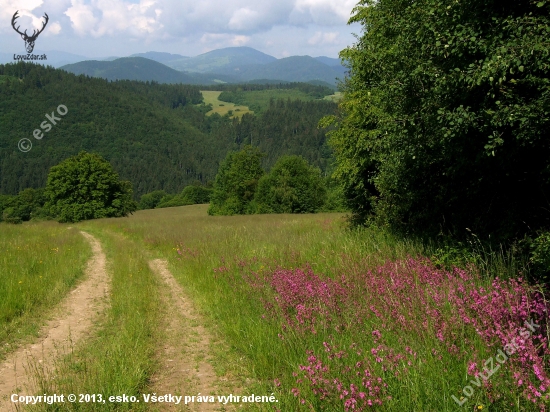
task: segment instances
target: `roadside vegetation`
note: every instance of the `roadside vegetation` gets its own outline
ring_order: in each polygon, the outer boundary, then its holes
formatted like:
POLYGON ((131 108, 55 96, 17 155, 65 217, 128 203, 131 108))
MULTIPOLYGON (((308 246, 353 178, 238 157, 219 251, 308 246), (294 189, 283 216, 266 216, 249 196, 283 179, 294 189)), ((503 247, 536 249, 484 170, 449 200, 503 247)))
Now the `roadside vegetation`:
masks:
POLYGON ((19 226, 0 224, 0 360, 4 359, 5 354, 19 344, 35 336, 53 309, 81 278, 85 265, 90 253, 88 245, 77 230, 67 228, 54 222, 43 222, 19 226))
MULTIPOLYGON (((158 289, 159 281, 152 273, 148 265, 147 256, 143 254, 141 246, 118 236, 97 231, 97 224, 79 226, 99 238, 107 255, 112 282, 109 306, 106 314, 94 327, 88 340, 80 342, 68 356, 58 359, 55 366, 57 371, 55 378, 42 372, 37 366, 39 392, 49 393, 102 394, 124 394, 141 398, 141 393, 147 393, 148 381, 156 370, 155 356, 162 335, 159 321, 161 309, 158 289)), ((93 402, 78 403, 73 410, 84 411, 104 410, 109 411, 149 410, 147 405, 142 403, 110 403, 100 404, 93 402)), ((32 410, 61 411, 67 410, 63 404, 39 405, 32 410)))
POLYGON ((216 361, 236 374, 250 378, 242 393, 275 393, 279 402, 275 407, 263 405, 264 410, 347 410, 346 405, 356 404, 356 410, 369 409, 370 402, 380 410, 459 410, 453 395, 470 409, 499 410, 536 410, 546 402, 546 364, 548 360, 544 290, 514 279, 525 263, 511 256, 482 249, 445 254, 439 245, 404 239, 374 227, 349 231, 343 214, 212 216, 206 214, 207 204, 179 208, 139 211, 130 218, 102 220, 86 223, 89 228, 122 235, 140 244, 153 256, 166 258, 174 275, 190 294, 212 331, 229 345, 230 350, 220 353, 216 361), (485 361, 520 333, 524 320, 531 320, 541 327, 487 380, 480 378, 480 387, 474 386, 476 372, 484 373, 485 361), (461 391, 467 384, 476 390, 470 399, 461 391), (462 259, 477 260, 477 265, 461 266, 462 259))

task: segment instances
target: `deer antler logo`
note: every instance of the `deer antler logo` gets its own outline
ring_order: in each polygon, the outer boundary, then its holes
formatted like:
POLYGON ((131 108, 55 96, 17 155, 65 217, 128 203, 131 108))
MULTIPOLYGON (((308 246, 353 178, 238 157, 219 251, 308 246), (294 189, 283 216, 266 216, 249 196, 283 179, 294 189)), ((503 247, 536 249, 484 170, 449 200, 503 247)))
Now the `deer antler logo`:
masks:
POLYGON ((22 33, 19 29, 20 26, 16 27, 15 28, 16 20, 19 16, 17 10, 13 16, 11 24, 15 31, 20 34, 22 38, 25 42, 25 46, 28 53, 32 53, 34 49, 34 45, 36 40, 39 35, 44 29, 48 23, 49 19, 48 14, 44 13, 45 22, 44 20, 42 29, 38 30, 33 30, 33 34, 30 36, 27 35, 27 29, 22 33))

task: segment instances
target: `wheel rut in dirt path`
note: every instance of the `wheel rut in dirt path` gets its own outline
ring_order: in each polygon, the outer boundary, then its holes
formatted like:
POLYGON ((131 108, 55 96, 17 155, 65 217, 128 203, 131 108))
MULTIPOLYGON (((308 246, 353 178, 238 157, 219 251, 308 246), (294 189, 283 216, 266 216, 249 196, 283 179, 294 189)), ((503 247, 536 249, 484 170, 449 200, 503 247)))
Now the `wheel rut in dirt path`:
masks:
POLYGON ((166 260, 157 259, 149 262, 151 269, 161 277, 166 286, 163 293, 164 297, 166 314, 165 323, 166 330, 158 356, 161 363, 159 371, 152 379, 152 390, 159 395, 167 394, 197 396, 200 392, 201 396, 214 396, 216 403, 190 403, 186 405, 158 404, 159 410, 164 411, 217 411, 234 409, 225 404, 225 410, 217 401, 217 395, 227 395, 236 389, 228 378, 218 378, 211 364, 210 344, 213 339, 201 323, 201 319, 183 289, 170 272, 166 260))
POLYGON ((76 288, 69 293, 55 310, 54 318, 40 331, 41 338, 32 344, 21 347, 9 355, 4 363, 0 364, 0 411, 16 411, 15 404, 10 401, 11 394, 34 395, 38 388, 34 387, 35 377, 33 372, 37 367, 46 373, 53 369, 55 359, 68 353, 73 345, 86 336, 92 329, 93 324, 98 315, 103 312, 107 305, 110 286, 110 280, 106 267, 106 257, 98 240, 88 233, 81 232, 91 245, 93 256, 88 262, 84 279, 76 288))

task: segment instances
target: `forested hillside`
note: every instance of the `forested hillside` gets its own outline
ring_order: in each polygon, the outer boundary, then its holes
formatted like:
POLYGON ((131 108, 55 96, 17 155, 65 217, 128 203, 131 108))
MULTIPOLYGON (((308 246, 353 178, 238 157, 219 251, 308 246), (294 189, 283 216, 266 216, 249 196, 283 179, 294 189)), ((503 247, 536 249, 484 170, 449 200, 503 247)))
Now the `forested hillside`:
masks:
POLYGON ((173 84, 179 83, 192 84, 215 84, 219 81, 236 82, 237 78, 229 76, 219 75, 210 75, 199 73, 188 73, 174 69, 151 59, 140 57, 128 57, 126 58, 119 58, 112 61, 103 61, 89 60, 63 66, 60 68, 76 75, 84 75, 101 78, 113 81, 120 80, 156 81, 154 82, 173 84))
POLYGON ((101 79, 78 76, 59 70, 26 63, 0 66, 0 144, 0 194, 15 194, 24 189, 44 187, 50 167, 83 150, 97 153, 109 160, 121 177, 132 182, 135 196, 161 189, 171 193, 179 192, 187 185, 197 180, 204 183, 214 179, 220 162, 230 150, 239 149, 240 145, 252 143, 268 154, 262 165, 268 169, 282 154, 296 154, 304 156, 310 163, 325 169, 330 157, 324 132, 317 129, 317 122, 322 116, 335 112, 336 105, 321 101, 275 101, 260 117, 246 116, 240 121, 218 116, 204 116, 209 109, 201 104, 202 98, 199 87, 187 85, 165 85, 128 81, 109 82, 101 79), (29 152, 23 153, 16 147, 22 138, 30 139, 33 145, 29 152), (48 133, 40 125, 54 114, 58 119, 48 133), (39 141, 32 136, 36 128, 43 132, 43 138, 39 141), (62 116, 55 110, 63 104, 69 112, 62 116))

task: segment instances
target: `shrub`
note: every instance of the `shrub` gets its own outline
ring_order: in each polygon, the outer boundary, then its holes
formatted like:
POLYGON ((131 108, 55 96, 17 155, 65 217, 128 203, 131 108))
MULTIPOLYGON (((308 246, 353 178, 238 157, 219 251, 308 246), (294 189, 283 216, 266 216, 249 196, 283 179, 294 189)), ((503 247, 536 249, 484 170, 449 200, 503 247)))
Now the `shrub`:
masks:
POLYGON ((23 220, 20 215, 16 209, 17 208, 9 207, 5 209, 4 210, 2 216, 3 221, 7 223, 16 224, 20 224, 24 221, 23 220))
POLYGON ((550 232, 541 232, 535 239, 530 242, 530 263, 532 266, 531 271, 532 276, 537 279, 535 280, 548 282, 550 279, 550 232))
POLYGON ((283 156, 275 164, 269 174, 262 177, 259 182, 255 200, 259 213, 273 212, 278 213, 315 213, 324 205, 326 197, 326 191, 320 169, 313 167, 302 156, 283 156))
POLYGON ((140 210, 149 209, 154 209, 161 201, 167 194, 164 190, 159 190, 143 195, 140 197, 139 207, 140 210))
POLYGON ((178 195, 167 195, 163 197, 159 204, 155 207, 158 208, 162 208, 173 207, 184 206, 193 204, 194 203, 180 194, 178 195))
POLYGON ((181 194, 182 197, 189 200, 191 203, 189 204, 202 204, 209 203, 213 190, 214 189, 199 185, 191 185, 184 188, 181 194))
POLYGON ((45 196, 47 200, 46 206, 51 212, 53 216, 59 217, 60 222, 76 222, 89 219, 126 216, 137 209, 137 205, 132 199, 132 192, 131 183, 127 181, 121 181, 109 162, 98 155, 87 153, 83 151, 76 156, 70 158, 51 168, 48 176, 45 196))
POLYGON ((241 151, 235 152, 230 152, 220 166, 214 184, 210 206, 207 212, 211 215, 224 215, 243 214, 250 213, 249 206, 250 202, 254 199, 256 188, 259 180, 264 174, 261 164, 261 158, 265 155, 257 148, 247 145, 241 151))
POLYGON ((14 223, 18 224, 24 221, 28 221, 32 218, 47 218, 48 214, 47 210, 42 210, 45 202, 44 193, 44 189, 39 189, 27 188, 19 193, 17 196, 2 196, 0 199, 0 220, 4 220, 8 223, 14 223))

